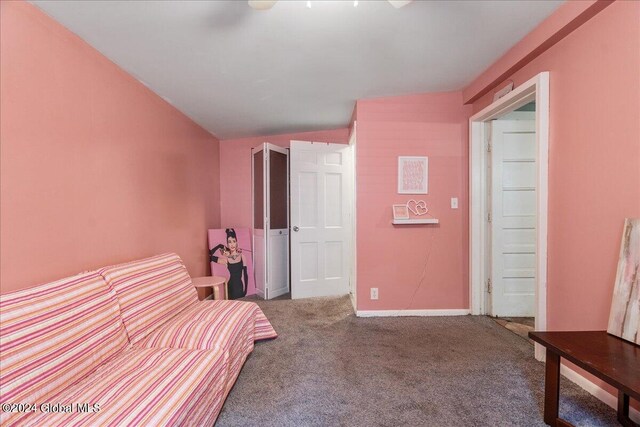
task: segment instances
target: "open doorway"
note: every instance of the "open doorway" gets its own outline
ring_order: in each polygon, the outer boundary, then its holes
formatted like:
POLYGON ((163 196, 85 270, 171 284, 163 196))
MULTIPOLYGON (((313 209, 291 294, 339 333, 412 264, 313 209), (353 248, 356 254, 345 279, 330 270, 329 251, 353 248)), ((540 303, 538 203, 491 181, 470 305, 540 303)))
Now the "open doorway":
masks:
MULTIPOLYGON (((548 157, 548 110, 549 92, 548 73, 541 73, 470 118, 470 302, 472 314, 490 314, 519 317, 535 317, 535 330, 546 330, 547 219, 548 157), (515 120, 519 117, 531 117, 531 112, 517 110, 530 109, 534 102, 533 120, 515 120)), ((543 351, 536 346, 536 358, 543 358, 543 351)))
MULTIPOLYGON (((290 148, 279 147, 269 143, 264 143, 252 149, 252 174, 253 248, 255 267, 256 293, 258 299, 294 299, 325 296, 349 295, 355 287, 355 185, 354 162, 355 134, 351 135, 349 144, 339 144, 305 141, 290 141, 290 148)), ((355 307, 355 294, 352 303, 355 307)))
POLYGON ((488 223, 489 235, 487 251, 490 257, 489 274, 490 285, 486 289, 487 311, 498 323, 517 335, 527 339, 527 333, 535 329, 536 229, 537 218, 536 211, 536 175, 535 100, 511 112, 492 120, 487 128, 489 149, 487 155, 488 204, 490 216, 488 223))

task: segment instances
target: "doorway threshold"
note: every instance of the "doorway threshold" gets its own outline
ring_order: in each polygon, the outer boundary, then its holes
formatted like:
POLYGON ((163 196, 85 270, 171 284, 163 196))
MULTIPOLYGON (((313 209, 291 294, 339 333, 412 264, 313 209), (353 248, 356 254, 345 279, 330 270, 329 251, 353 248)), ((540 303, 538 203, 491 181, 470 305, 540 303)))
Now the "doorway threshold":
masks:
POLYGON ((492 321, 493 320, 501 326, 507 329, 517 335, 525 339, 533 345, 533 341, 528 338, 528 333, 535 330, 534 325, 536 320, 532 317, 491 317, 492 321))

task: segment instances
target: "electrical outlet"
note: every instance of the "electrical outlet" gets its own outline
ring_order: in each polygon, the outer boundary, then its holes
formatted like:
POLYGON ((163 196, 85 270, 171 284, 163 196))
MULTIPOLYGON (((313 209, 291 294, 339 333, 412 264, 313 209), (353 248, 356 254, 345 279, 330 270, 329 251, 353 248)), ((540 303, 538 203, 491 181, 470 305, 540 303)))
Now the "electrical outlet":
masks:
POLYGON ((373 300, 378 300, 378 288, 370 288, 370 299, 373 300))
POLYGON ((458 198, 451 198, 451 208, 453 209, 457 209, 458 207, 458 198))

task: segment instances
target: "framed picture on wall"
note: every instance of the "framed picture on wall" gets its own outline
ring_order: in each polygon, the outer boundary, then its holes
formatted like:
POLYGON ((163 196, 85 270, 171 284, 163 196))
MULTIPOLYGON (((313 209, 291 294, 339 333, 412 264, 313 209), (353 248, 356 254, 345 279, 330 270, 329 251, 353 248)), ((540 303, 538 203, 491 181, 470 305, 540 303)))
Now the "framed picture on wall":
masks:
POLYGON ((398 156, 398 194, 428 194, 428 157, 406 156, 398 156))
POLYGON ((409 219, 409 211, 407 205, 393 205, 393 216, 394 220, 403 219, 409 219))

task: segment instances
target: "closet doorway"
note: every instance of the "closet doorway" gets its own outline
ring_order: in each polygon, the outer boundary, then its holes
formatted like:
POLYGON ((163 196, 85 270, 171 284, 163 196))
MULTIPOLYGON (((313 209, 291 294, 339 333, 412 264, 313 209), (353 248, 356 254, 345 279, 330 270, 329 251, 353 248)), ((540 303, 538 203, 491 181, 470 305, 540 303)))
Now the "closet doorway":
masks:
MULTIPOLYGON (((273 299, 290 293, 292 299, 315 297, 348 295, 355 287, 355 133, 348 144, 337 144, 321 142, 291 141, 289 149, 265 143, 252 149, 252 196, 254 265, 257 296, 264 299, 273 299)), ((352 297, 355 306, 355 291, 352 297)))
POLYGON ((256 292, 259 297, 265 299, 271 299, 289 293, 289 150, 269 143, 264 143, 252 149, 253 241, 254 266, 256 285, 256 292))

